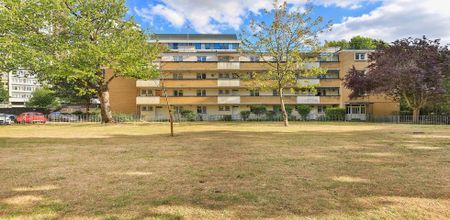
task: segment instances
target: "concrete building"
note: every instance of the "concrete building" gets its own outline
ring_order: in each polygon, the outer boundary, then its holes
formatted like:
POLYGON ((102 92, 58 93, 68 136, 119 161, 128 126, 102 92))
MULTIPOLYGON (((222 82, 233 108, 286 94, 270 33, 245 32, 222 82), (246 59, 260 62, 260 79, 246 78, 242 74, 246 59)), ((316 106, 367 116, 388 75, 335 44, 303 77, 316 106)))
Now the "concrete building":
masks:
MULTIPOLYGON (((177 112, 185 109, 193 111, 199 115, 232 115, 238 118, 241 111, 248 110, 257 105, 266 105, 268 110, 279 110, 279 100, 276 91, 252 90, 249 86, 249 82, 241 76, 254 72, 265 72, 268 68, 267 64, 259 61, 256 56, 242 55, 238 50, 240 42, 235 35, 187 34, 162 34, 157 36, 160 43, 167 45, 170 51, 162 54, 159 63, 163 79, 155 80, 141 80, 117 79, 112 81, 110 89, 110 98, 113 111, 140 115, 148 120, 155 119, 167 118, 167 110, 165 106, 165 98, 162 92, 162 84, 166 87, 169 102, 177 112)), ((363 71, 368 65, 367 57, 371 50, 334 50, 320 55, 317 62, 308 63, 308 67, 322 67, 328 69, 328 74, 314 78, 308 78, 298 77, 298 83, 304 85, 313 85, 317 88, 315 93, 306 93, 298 90, 290 89, 284 91, 286 104, 291 106, 305 104, 312 106, 310 118, 314 119, 324 114, 325 109, 331 107, 338 107, 347 108, 347 118, 365 120, 368 115, 391 115, 399 112, 399 104, 379 95, 375 96, 370 95, 355 99, 349 99, 350 91, 343 86, 343 79, 352 65, 363 71)))
POLYGON ((37 78, 31 75, 25 70, 19 70, 8 73, 8 89, 10 98, 9 99, 9 107, 25 107, 25 103, 32 97, 32 93, 40 86, 39 82, 37 78))

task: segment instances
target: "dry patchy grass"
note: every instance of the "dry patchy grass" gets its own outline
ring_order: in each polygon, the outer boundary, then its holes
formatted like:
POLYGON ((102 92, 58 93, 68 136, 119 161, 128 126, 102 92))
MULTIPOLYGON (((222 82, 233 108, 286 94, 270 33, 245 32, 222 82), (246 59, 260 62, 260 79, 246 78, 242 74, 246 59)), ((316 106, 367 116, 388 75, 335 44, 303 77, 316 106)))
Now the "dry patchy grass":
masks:
POLYGON ((424 126, 353 123, 294 123, 287 129, 276 123, 184 123, 176 125, 176 136, 172 138, 167 135, 168 129, 167 124, 89 125, 45 125, 0 127, 0 219, 226 219, 249 218, 291 219, 425 219, 450 219, 450 128, 443 126, 424 126), (414 131, 425 132, 418 136, 414 131))

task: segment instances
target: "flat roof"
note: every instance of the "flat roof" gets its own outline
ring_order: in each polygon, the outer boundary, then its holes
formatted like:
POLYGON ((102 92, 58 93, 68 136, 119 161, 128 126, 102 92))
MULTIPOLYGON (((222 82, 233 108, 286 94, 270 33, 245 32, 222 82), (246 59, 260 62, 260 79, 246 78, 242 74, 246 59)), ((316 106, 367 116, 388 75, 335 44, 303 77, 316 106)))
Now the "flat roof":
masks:
POLYGON ((160 42, 168 43, 169 42, 181 42, 179 43, 186 42, 204 42, 208 43, 221 42, 238 43, 240 42, 238 39, 236 34, 156 34, 154 35, 156 39, 152 39, 154 40, 152 41, 157 40, 160 42))

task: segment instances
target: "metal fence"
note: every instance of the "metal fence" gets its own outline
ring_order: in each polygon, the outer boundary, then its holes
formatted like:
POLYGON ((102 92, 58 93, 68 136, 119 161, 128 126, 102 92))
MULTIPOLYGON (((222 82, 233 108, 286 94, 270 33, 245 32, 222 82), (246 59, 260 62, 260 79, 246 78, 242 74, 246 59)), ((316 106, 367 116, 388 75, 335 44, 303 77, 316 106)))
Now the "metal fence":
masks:
MULTIPOLYGON (((444 115, 423 115, 414 120, 413 116, 409 115, 374 116, 368 115, 364 118, 367 120, 349 120, 349 117, 330 117, 323 115, 314 115, 304 119, 300 116, 289 116, 289 121, 314 121, 325 122, 330 121, 353 122, 361 121, 362 122, 385 123, 406 124, 425 124, 446 125, 450 125, 450 116, 444 115)), ((283 119, 280 114, 264 114, 258 115, 252 114, 245 118, 240 115, 220 115, 198 114, 188 118, 183 117, 179 114, 174 114, 174 122, 197 121, 282 121, 283 119)), ((101 115, 83 114, 78 115, 72 114, 50 115, 45 115, 45 122, 54 123, 101 123, 101 115)), ((168 116, 158 117, 143 117, 139 115, 125 114, 114 114, 113 117, 114 121, 119 123, 132 122, 160 122, 169 121, 168 116)), ((34 123, 41 123, 40 119, 30 120, 34 123)))

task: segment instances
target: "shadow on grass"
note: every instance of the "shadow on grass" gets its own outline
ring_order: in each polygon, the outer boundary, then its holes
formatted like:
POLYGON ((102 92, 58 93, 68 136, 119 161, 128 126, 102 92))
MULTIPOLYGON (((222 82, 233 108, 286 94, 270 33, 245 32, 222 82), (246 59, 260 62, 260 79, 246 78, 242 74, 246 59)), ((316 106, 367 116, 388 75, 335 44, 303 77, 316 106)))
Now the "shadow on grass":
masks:
POLYGON ((320 216, 338 212, 343 214, 368 211, 395 204, 397 200, 377 200, 361 202, 361 198, 386 197, 437 199, 449 200, 450 196, 445 184, 449 177, 448 168, 449 145, 442 145, 442 141, 433 141, 421 139, 411 143, 411 137, 400 133, 377 131, 356 131, 335 133, 323 132, 259 132, 216 130, 201 132, 182 132, 171 138, 166 135, 149 135, 143 136, 115 135, 109 138, 72 139, 62 138, 0 138, 0 179, 4 180, 0 188, 0 203, 4 206, 0 214, 8 216, 44 214, 32 208, 41 205, 39 200, 30 205, 4 204, 14 198, 24 196, 25 192, 13 190, 19 188, 34 189, 38 186, 54 186, 53 190, 29 190, 36 196, 66 204, 53 211, 61 217, 79 216, 95 217, 98 212, 104 217, 110 216, 139 218, 150 217, 167 219, 196 218, 243 218, 297 216, 301 217, 320 216), (405 147, 413 144, 422 146, 421 150, 405 147), (437 147, 427 151, 424 146, 437 147))

